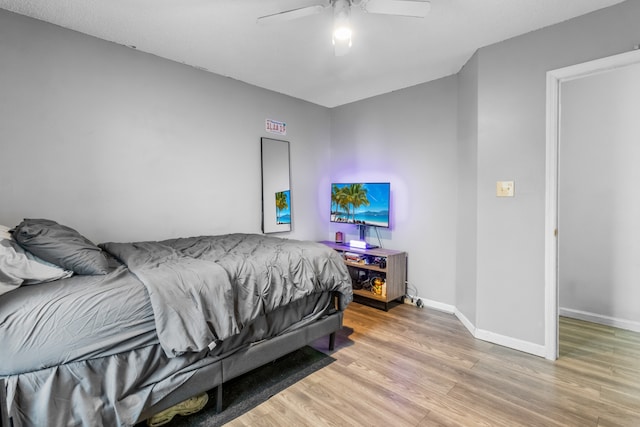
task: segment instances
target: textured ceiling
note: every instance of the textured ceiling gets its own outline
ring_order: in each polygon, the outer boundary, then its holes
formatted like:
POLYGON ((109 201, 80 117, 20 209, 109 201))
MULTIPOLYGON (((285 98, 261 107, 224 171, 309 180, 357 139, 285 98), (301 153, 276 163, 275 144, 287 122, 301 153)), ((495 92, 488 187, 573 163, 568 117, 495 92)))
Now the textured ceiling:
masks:
POLYGON ((331 39, 332 14, 330 7, 320 14, 270 25, 258 25, 255 20, 260 16, 316 4, 329 4, 327 0, 28 0, 0 0, 0 8, 42 20, 172 60, 328 107, 336 106, 432 80, 456 73, 478 48, 618 3, 623 0, 431 0, 431 13, 424 19, 367 14, 354 7, 352 15, 354 31, 352 52, 342 57, 334 57, 331 39))

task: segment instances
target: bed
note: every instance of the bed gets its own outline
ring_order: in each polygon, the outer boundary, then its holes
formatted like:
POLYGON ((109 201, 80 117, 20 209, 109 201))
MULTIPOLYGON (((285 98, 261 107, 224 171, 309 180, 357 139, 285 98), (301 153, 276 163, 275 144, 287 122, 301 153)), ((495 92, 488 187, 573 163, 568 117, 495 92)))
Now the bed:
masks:
POLYGON ((149 242, 107 243, 96 246, 73 229, 49 220, 25 220, 8 235, 0 236, 0 249, 13 251, 20 257, 55 270, 51 280, 21 278, 8 266, 0 264, 0 426, 131 426, 196 394, 213 389, 218 410, 222 409, 221 392, 224 382, 326 336, 332 349, 336 331, 342 327, 342 312, 352 300, 351 281, 340 255, 319 243, 250 234, 192 237, 149 242))

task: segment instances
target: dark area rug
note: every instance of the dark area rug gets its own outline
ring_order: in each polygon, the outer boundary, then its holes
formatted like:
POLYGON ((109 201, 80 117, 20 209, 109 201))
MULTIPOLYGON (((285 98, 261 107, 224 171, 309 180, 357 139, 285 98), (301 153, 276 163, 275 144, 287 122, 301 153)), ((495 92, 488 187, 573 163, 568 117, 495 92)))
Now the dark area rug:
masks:
POLYGON ((203 410, 190 416, 177 416, 164 426, 171 427, 205 427, 221 426, 257 406, 271 397, 312 373, 332 363, 335 359, 311 347, 307 346, 234 379, 229 381, 223 385, 223 410, 220 414, 215 414, 215 397, 213 392, 209 392, 209 401, 203 410))

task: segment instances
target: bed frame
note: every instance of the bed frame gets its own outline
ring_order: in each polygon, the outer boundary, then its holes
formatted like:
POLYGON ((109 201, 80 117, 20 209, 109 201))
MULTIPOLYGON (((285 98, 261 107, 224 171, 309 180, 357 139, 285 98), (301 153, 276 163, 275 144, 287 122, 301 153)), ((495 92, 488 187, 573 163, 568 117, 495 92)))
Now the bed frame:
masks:
MULTIPOLYGON (((216 408, 216 412, 221 412, 223 408, 222 395, 222 388, 224 383, 243 374, 305 346, 320 338, 329 336, 328 350, 334 350, 336 332, 342 328, 343 311, 335 311, 301 328, 245 348, 231 354, 227 357, 216 361, 199 369, 198 374, 193 376, 175 391, 142 413, 136 423, 143 421, 164 410, 191 397, 210 390, 214 390, 216 408)), ((13 422, 8 413, 5 379, 0 378, 0 427, 13 427, 13 422)))
POLYGON ((216 398, 216 412, 221 412, 223 408, 222 395, 222 388, 224 383, 307 345, 324 336, 329 336, 329 350, 333 350, 335 346, 335 334, 342 326, 343 312, 336 312, 304 327, 259 343, 234 353, 229 356, 203 368, 199 374, 195 375, 182 386, 164 399, 142 413, 138 421, 139 422, 149 418, 153 415, 191 397, 209 390, 213 390, 216 398))
POLYGON ((4 378, 0 378, 0 426, 5 427, 12 427, 12 423, 10 420, 8 413, 8 409, 6 406, 6 384, 4 378))

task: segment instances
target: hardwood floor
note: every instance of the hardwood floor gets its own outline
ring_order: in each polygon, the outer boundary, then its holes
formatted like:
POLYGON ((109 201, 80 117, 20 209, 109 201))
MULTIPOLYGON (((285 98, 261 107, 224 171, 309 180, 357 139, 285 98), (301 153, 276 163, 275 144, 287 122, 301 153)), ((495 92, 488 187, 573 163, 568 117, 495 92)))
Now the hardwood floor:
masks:
MULTIPOLYGON (((345 327, 336 340, 335 362, 292 386, 227 425, 231 427, 252 426, 578 426, 640 426, 640 334, 565 318, 560 321, 560 358, 554 362, 474 339, 453 315, 407 305, 399 305, 386 312, 354 303, 345 312, 345 327)), ((327 352, 327 339, 314 343, 317 349, 327 352)))

